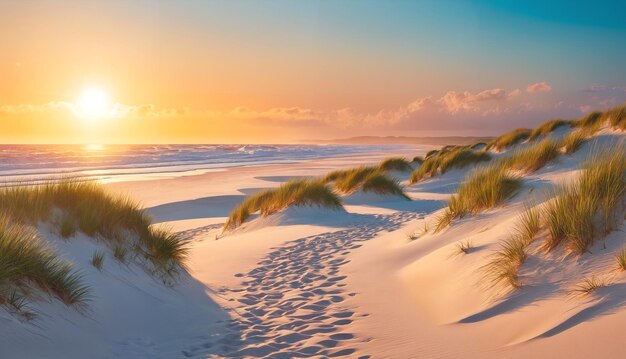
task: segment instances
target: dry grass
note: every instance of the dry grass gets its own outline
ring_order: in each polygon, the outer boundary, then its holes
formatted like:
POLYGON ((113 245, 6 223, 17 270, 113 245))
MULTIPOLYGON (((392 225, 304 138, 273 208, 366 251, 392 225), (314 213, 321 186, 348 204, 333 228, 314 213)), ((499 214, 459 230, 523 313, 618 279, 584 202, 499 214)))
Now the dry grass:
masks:
POLYGON ((521 187, 521 182, 518 178, 508 175, 506 169, 497 163, 486 167, 475 170, 466 177, 460 186, 457 194, 452 196, 448 203, 450 212, 453 218, 460 218, 469 214, 475 214, 487 209, 492 208, 502 203, 516 192, 521 187))
POLYGON ((555 130, 560 127, 567 126, 571 126, 571 122, 559 119, 553 119, 555 120, 550 120, 544 123, 538 127, 532 130, 528 139, 530 141, 538 138, 541 136, 546 135, 551 133, 555 130))
POLYGON ((558 187, 553 198, 545 208, 544 215, 550 235, 544 246, 548 250, 552 249, 564 240, 568 249, 573 253, 580 254, 587 252, 589 246, 597 239, 603 237, 615 229, 617 224, 623 220, 626 173, 626 154, 622 146, 612 152, 594 152, 587 161, 578 179, 572 183, 558 187))
POLYGON ((380 172, 380 169, 376 167, 365 166, 355 168, 346 170, 339 170, 331 172, 323 178, 324 183, 334 182, 334 187, 341 193, 347 194, 355 192, 359 189, 363 182, 369 175, 380 172))
POLYGON ((24 307, 26 303, 37 298, 38 290, 58 299, 66 304, 80 308, 87 304, 89 296, 89 288, 83 283, 82 274, 72 269, 70 264, 60 259, 56 253, 43 240, 39 238, 34 228, 18 223, 14 223, 10 217, 3 214, 0 218, 0 303, 21 314, 24 307))
POLYGON ((571 132, 564 138, 562 143, 564 150, 564 152, 569 154, 577 151, 587 140, 587 136, 585 132, 580 130, 576 130, 571 132))
POLYGON ((465 240, 467 241, 462 241, 457 243, 457 253, 460 254, 468 254, 469 252, 473 247, 471 240, 465 240))
POLYGON ((589 295, 593 293, 597 290, 607 286, 607 283, 603 280, 599 279, 595 277, 586 277, 578 284, 572 289, 570 293, 574 296, 585 296, 589 295))
POLYGON ((100 250, 96 250, 93 254, 91 259, 90 262, 92 266, 99 270, 102 270, 104 262, 105 254, 104 252, 100 250))
POLYGON ((405 158, 397 157, 388 158, 381 162, 378 166, 380 170, 385 171, 411 171, 412 168, 409 162, 405 158))
POLYGON ((558 157, 560 153, 561 143, 549 138, 547 138, 542 141, 531 145, 523 149, 515 151, 511 156, 504 158, 502 163, 509 168, 521 171, 525 173, 532 173, 542 168, 549 162, 558 157))
POLYGON ((604 112, 604 118, 609 121, 610 125, 614 128, 617 128, 622 130, 626 130, 626 105, 622 105, 609 110, 604 112))
POLYGON ((362 183, 361 188, 362 191, 365 192, 375 193, 381 195, 387 195, 398 196, 410 201, 410 197, 404 193, 404 191, 402 187, 397 180, 389 177, 382 173, 372 173, 365 178, 362 183))
POLYGON ((602 124, 603 120, 603 112, 595 111, 588 114, 582 118, 572 122, 573 125, 577 127, 589 128, 593 128, 597 127, 602 124))
POLYGON ((428 151, 425 157, 427 160, 430 157, 435 155, 438 154, 439 150, 432 150, 428 151))
POLYGON ((413 163, 418 164, 422 164, 424 162, 424 158, 421 156, 415 156, 412 161, 413 163))
POLYGON ((526 246, 525 241, 521 236, 513 235, 502 242, 501 242, 498 249, 491 255, 488 263, 483 268, 491 287, 496 287, 502 285, 509 288, 515 289, 521 287, 521 283, 519 279, 519 270, 528 256, 525 251, 526 246))
POLYGON ((618 253, 616 256, 616 260, 618 265, 618 269, 622 271, 626 271, 626 248, 622 248, 618 253))
POLYGON ((529 129, 521 128, 509 132, 502 135, 493 140, 488 144, 486 150, 493 149, 500 151, 523 141, 529 138, 532 132, 533 131, 529 129))
POLYGON ((482 151, 477 152, 462 147, 458 147, 450 150, 442 150, 437 155, 429 157, 422 164, 419 168, 412 172, 409 180, 411 184, 418 182, 423 179, 429 177, 433 177, 440 173, 442 174, 452 169, 459 168, 464 168, 471 165, 491 160, 491 156, 487 153, 482 151))
POLYGON ((263 216, 270 215, 290 206, 318 206, 333 209, 339 209, 343 208, 339 197, 325 182, 321 180, 300 179, 286 182, 277 188, 261 191, 253 195, 249 196, 232 211, 225 225, 224 230, 234 229, 242 224, 254 213, 259 212, 263 216))
POLYGON ((180 243, 167 254, 154 252, 154 243, 162 239, 151 226, 151 219, 141 207, 129 199, 110 195, 94 182, 80 182, 68 180, 61 182, 37 186, 9 187, 0 189, 0 211, 9 214, 11 218, 17 222, 34 225, 41 221, 58 225, 59 233, 64 237, 71 237, 77 229, 90 236, 105 240, 110 247, 121 246, 130 252, 141 254, 151 265, 150 271, 156 274, 173 274, 172 268, 182 269, 184 265, 183 261, 186 254, 186 248, 181 239, 175 238, 180 243), (62 221, 54 221, 52 216, 55 211, 62 214, 62 221), (164 256, 169 258, 165 261, 161 260, 164 256))
POLYGON ((346 194, 354 193, 359 190, 385 195, 394 195, 409 199, 409 198, 404 192, 398 181, 386 175, 384 171, 377 167, 360 166, 354 169, 333 171, 325 176, 322 180, 324 183, 333 182, 334 188, 341 193, 346 194))
POLYGON ((535 237, 541 229, 541 213, 540 209, 536 206, 527 205, 526 208, 519 217, 514 229, 515 235, 523 240, 526 246, 530 245, 534 241, 535 237))

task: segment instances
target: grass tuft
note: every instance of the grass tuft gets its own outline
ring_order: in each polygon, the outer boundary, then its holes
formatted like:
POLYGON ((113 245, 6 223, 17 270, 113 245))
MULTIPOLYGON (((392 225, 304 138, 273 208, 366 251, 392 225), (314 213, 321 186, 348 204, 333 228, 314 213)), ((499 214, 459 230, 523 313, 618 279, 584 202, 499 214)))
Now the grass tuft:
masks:
POLYGON ((411 171, 412 168, 409 162, 404 158, 396 157, 386 159, 380 163, 378 167, 382 171, 411 171))
POLYGON ((584 131, 578 130, 577 131, 573 131, 568 134, 563 140, 563 144, 564 152, 570 154, 575 152, 587 141, 587 137, 584 131))
MULTIPOLYGON (((104 239, 113 244, 123 247, 126 252, 133 251, 150 254, 146 257, 151 259, 152 272, 163 274, 171 272, 168 267, 162 267, 163 260, 152 260, 159 257, 153 251, 160 246, 155 246, 153 242, 164 238, 155 238, 150 226, 152 221, 143 208, 128 198, 112 196, 94 182, 82 182, 71 180, 66 180, 61 182, 35 186, 9 187, 0 189, 0 211, 10 214, 11 218, 17 222, 34 225, 41 221, 49 221, 53 210, 61 210, 63 219, 58 223, 60 235, 66 238, 71 236, 78 229, 89 236, 104 239)), ((168 266, 184 267, 184 263, 180 261, 182 257, 175 251, 171 251, 168 266)))
POLYGON ((504 134, 489 142, 486 149, 488 150, 493 148, 498 151, 500 151, 519 143, 529 138, 532 132, 530 129, 520 128, 509 132, 504 134))
POLYGON ((461 184, 457 194, 452 196, 448 203, 451 218, 460 218, 469 214, 475 214, 486 209, 492 208, 500 204, 513 195, 521 187, 521 182, 518 178, 508 175, 504 167, 498 164, 494 164, 489 166, 475 170, 467 176, 461 184))
POLYGON ((542 141, 520 150, 515 151, 512 155, 502 160, 504 165, 509 168, 527 173, 532 173, 542 168, 549 162, 557 158, 560 153, 561 144, 551 138, 547 138, 542 141))
POLYGON ((582 280, 582 282, 578 284, 572 289, 571 294, 575 296, 584 296, 589 295, 593 293, 597 290, 608 285, 606 282, 595 277, 587 277, 582 280))
POLYGON ((557 187, 553 198, 545 207, 544 214, 550 235, 544 245, 545 249, 550 250, 557 246, 562 240, 566 240, 566 246, 572 253, 581 254, 587 252, 589 246, 597 239, 606 235, 616 228, 617 224, 623 219, 626 176, 626 154, 622 146, 615 151, 607 152, 595 152, 588 159, 578 179, 572 183, 557 187))
POLYGON ((492 158, 488 153, 482 151, 478 152, 470 150, 466 148, 455 148, 450 150, 443 150, 434 156, 428 157, 425 161, 419 168, 412 172, 409 181, 412 185, 413 184, 427 177, 433 177, 439 173, 443 174, 452 169, 457 168, 464 168, 471 165, 488 161, 492 158))
MULTIPOLYGON (((299 179, 286 182, 277 188, 261 191, 253 195, 249 196, 232 211, 224 227, 225 230, 233 229, 238 227, 253 214, 257 212, 264 216, 270 215, 290 206, 318 206, 333 209, 339 209, 343 208, 339 196, 322 180, 299 179)), ((326 179, 331 175, 334 180, 338 181, 343 179, 343 174, 337 171, 328 175, 326 179)))
POLYGON ((609 122, 612 127, 621 129, 622 130, 626 130, 626 105, 621 105, 623 106, 616 107, 609 110, 604 113, 604 116, 609 122))
POLYGON ((74 222, 73 218, 68 215, 64 215, 59 226, 59 233, 61 237, 66 239, 74 236, 77 230, 75 222, 74 222))
POLYGON ((616 260, 617 260, 619 270, 624 271, 626 271, 626 248, 624 248, 620 250, 616 256, 616 260))
POLYGON ((93 254, 90 262, 92 266, 101 271, 102 270, 105 256, 104 252, 99 250, 95 250, 93 254))
POLYGON ((422 164, 424 162, 424 158, 421 156, 415 156, 412 161, 413 163, 418 164, 422 164))
POLYGON ((512 289, 521 288, 521 283, 519 279, 519 270, 528 256, 525 251, 526 246, 524 238, 513 234, 512 236, 501 242, 499 248, 491 255, 488 263, 483 268, 491 287, 496 287, 500 285, 504 285, 512 289))
POLYGON ((81 308, 88 302, 90 288, 84 284, 82 274, 74 270, 68 262, 64 261, 42 240, 38 236, 34 228, 17 223, 12 223, 12 219, 3 214, 0 218, 0 303, 11 306, 13 310, 21 310, 28 301, 36 298, 36 289, 58 299, 67 305, 81 308))
POLYGON ((546 122, 532 130, 529 136, 528 140, 531 141, 540 137, 551 133, 555 130, 560 127, 567 126, 571 126, 571 122, 559 119, 553 119, 555 120, 550 120, 546 122))
POLYGON ((457 249, 459 254, 467 254, 473 247, 472 242, 469 240, 465 240, 467 241, 464 241, 457 243, 457 249))

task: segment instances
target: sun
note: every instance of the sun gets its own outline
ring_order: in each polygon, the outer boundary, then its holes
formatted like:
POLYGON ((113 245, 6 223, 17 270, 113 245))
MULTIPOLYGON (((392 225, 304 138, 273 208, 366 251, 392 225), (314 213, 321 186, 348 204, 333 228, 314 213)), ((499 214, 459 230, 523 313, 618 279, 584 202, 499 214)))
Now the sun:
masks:
POLYGON ((109 118, 113 116, 113 109, 108 94, 103 89, 96 87, 91 87, 83 90, 78 97, 74 106, 74 112, 78 118, 89 120, 97 120, 109 118))

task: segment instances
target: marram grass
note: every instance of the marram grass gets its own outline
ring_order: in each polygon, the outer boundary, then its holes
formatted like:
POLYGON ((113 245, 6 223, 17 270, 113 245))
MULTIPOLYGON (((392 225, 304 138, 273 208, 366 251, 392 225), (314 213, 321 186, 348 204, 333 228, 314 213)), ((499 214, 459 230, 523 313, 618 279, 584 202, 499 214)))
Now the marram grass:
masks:
POLYGON ((12 218, 6 215, 0 215, 0 303, 21 314, 29 314, 22 311, 26 303, 37 298, 37 290, 46 293, 68 305, 80 308, 85 306, 89 298, 90 288, 84 283, 82 274, 72 268, 71 264, 59 258, 55 251, 48 246, 46 242, 39 238, 34 228, 15 222, 12 218))
POLYGON ((249 196, 232 211, 224 227, 225 230, 233 229, 240 226, 253 214, 257 212, 264 216, 270 215, 290 206, 311 206, 316 205, 322 207, 333 209, 339 209, 343 208, 340 197, 322 180, 299 179, 289 181, 274 189, 265 190, 249 196))
POLYGON ((0 189, 0 211, 10 216, 13 221, 34 225, 41 221, 57 224, 61 237, 70 238, 79 230, 89 236, 104 240, 112 248, 121 247, 126 251, 141 255, 148 263, 147 269, 156 274, 172 275, 184 268, 184 262, 187 251, 185 244, 179 237, 172 233, 166 239, 162 232, 152 227, 150 217, 139 205, 127 198, 114 196, 108 193, 95 183, 68 180, 60 182, 34 186, 8 187, 0 189), (59 214, 61 219, 56 218, 59 214))
POLYGON ((378 166, 380 170, 385 171, 411 171, 412 169, 410 162, 404 158, 398 157, 391 157, 393 158, 388 158, 381 162, 378 166))
POLYGON ((440 173, 442 174, 456 168, 463 168, 483 162, 489 161, 491 157, 488 153, 481 151, 475 151, 465 148, 455 148, 447 151, 443 150, 436 154, 426 159, 419 168, 412 172, 409 181, 412 184, 416 183, 425 178, 429 177, 433 177, 440 173))
POLYGON ((500 151, 519 143, 529 138, 532 132, 533 131, 529 129, 522 128, 516 129, 500 136, 488 143, 487 148, 488 150, 493 148, 498 151, 500 151))
POLYGON ((549 236, 543 247, 550 250, 562 243, 573 253, 580 254, 587 252, 589 246, 615 229, 623 219, 626 176, 626 154, 622 145, 618 148, 610 152, 604 151, 597 151, 588 158, 578 178, 574 182, 562 185, 555 190, 554 197, 546 205, 543 215, 549 231, 549 236))

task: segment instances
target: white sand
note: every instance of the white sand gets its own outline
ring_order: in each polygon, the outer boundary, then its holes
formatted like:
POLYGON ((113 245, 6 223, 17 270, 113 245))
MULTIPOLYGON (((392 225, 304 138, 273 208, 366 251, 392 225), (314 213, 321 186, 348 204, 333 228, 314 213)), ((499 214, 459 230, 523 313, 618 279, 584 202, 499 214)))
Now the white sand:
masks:
MULTIPOLYGON (((182 232, 191 241, 190 277, 172 289, 162 287, 139 269, 120 266, 109 259, 102 274, 89 266, 87 261, 97 244, 87 238, 76 238, 66 244, 52 234, 46 235, 61 252, 84 270, 95 291, 89 315, 72 312, 55 302, 37 305, 42 314, 35 324, 19 322, 13 317, 0 311, 0 357, 57 358, 162 358, 338 356, 388 358, 485 358, 520 357, 619 358, 626 348, 622 333, 626 326, 626 275, 615 271, 614 253, 625 244, 624 226, 591 248, 591 253, 575 258, 557 250, 549 256, 533 250, 521 271, 522 289, 508 296, 497 296, 484 285, 479 268, 511 229, 527 198, 543 199, 546 190, 562 180, 574 178, 579 164, 595 144, 588 143, 573 156, 567 155, 524 179, 524 187, 506 206, 457 222, 439 234, 425 234, 410 242, 407 233, 421 233, 425 221, 432 227, 438 212, 466 172, 456 170, 406 189, 414 201, 358 194, 345 198, 347 212, 309 208, 291 209, 267 218, 255 219, 234 232, 220 237, 221 225, 234 205, 259 188, 273 187, 290 177, 319 175, 334 169, 375 162, 390 154, 312 161, 303 163, 242 168, 178 178, 107 184, 111 191, 128 194, 144 203, 159 222, 182 232), (584 277, 591 274, 612 279, 611 285, 586 298, 574 298, 567 292, 584 277), (458 255, 456 244, 469 239, 474 247, 466 254, 458 255)), ((593 141, 608 145, 624 135, 605 130, 593 141)), ((420 153, 404 153, 408 157, 420 153)))

